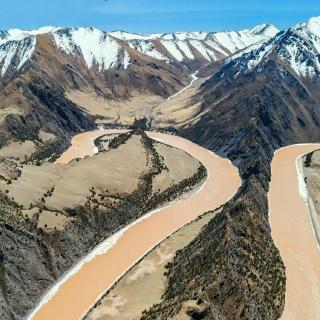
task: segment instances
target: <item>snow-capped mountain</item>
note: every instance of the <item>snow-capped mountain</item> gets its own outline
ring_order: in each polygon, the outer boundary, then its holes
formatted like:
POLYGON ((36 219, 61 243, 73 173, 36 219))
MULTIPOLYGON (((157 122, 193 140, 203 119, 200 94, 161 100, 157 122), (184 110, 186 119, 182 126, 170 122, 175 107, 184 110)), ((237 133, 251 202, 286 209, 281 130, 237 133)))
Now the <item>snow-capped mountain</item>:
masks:
MULTIPOLYGON (((103 31, 93 28, 65 28, 45 27, 35 31, 9 30, 1 33, 0 56, 0 90, 14 87, 10 93, 19 94, 17 87, 21 88, 23 82, 25 90, 20 89, 29 100, 35 93, 30 93, 28 88, 35 83, 41 84, 41 90, 49 85, 53 87, 52 91, 57 94, 79 91, 88 94, 99 96, 109 100, 126 99, 138 94, 148 94, 167 97, 175 93, 188 84, 190 71, 184 64, 172 64, 160 59, 155 59, 131 48, 127 43, 103 31)), ((9 94, 5 96, 7 105, 11 104, 14 98, 9 94)), ((36 88, 36 95, 39 93, 39 88, 36 88)))
POLYGON ((65 28, 45 27, 37 30, 29 31, 25 31, 17 29, 8 30, 0 34, 0 64, 1 74, 4 75, 8 69, 10 65, 15 66, 16 70, 20 70, 25 63, 31 58, 35 50, 38 36, 44 35, 50 38, 57 48, 69 55, 81 55, 85 61, 88 68, 94 67, 92 65, 97 65, 100 71, 107 70, 113 67, 117 67, 120 65, 125 69, 128 67, 130 59, 129 53, 120 45, 116 39, 104 32, 93 28, 65 28))
MULTIPOLYGON (((236 145, 236 151, 228 154, 230 145, 221 144, 221 152, 232 157, 248 146, 243 141, 244 135, 249 140, 261 139, 256 145, 266 144, 276 137, 274 144, 278 147, 298 141, 293 137, 299 137, 298 142, 319 140, 320 112, 320 17, 313 17, 307 23, 302 23, 277 33, 275 37, 262 43, 256 44, 226 59, 222 67, 201 86, 193 100, 201 104, 201 114, 190 122, 188 130, 191 135, 199 137, 202 141, 209 140, 216 135, 213 145, 223 142, 224 136, 218 134, 228 127, 230 131, 235 130, 234 140, 230 143, 236 145)), ((251 167, 250 169, 260 175, 262 168, 251 167)))
POLYGON ((280 31, 274 26, 263 24, 256 27, 250 30, 247 29, 239 31, 211 32, 184 32, 170 33, 151 35, 139 35, 126 33, 119 31, 109 33, 113 36, 127 42, 133 48, 145 54, 158 59, 162 59, 168 61, 180 61, 201 59, 205 61, 212 62, 222 59, 253 44, 261 42, 269 39, 280 31))
POLYGON ((19 40, 11 40, 4 43, 0 46, 0 73, 3 77, 8 69, 20 70, 31 57, 35 49, 36 45, 36 36, 30 36, 19 40))
POLYGON ((46 26, 41 28, 27 31, 27 30, 16 29, 12 29, 5 31, 0 31, 0 44, 2 44, 9 41, 19 41, 31 36, 36 36, 42 34, 53 32, 57 30, 59 30, 59 28, 48 26, 46 26))
POLYGON ((123 48, 113 37, 104 32, 94 28, 70 28, 68 29, 61 29, 50 33, 59 49, 68 54, 75 54, 80 53, 83 57, 88 68, 91 68, 94 64, 98 65, 99 71, 107 70, 120 64, 126 70, 130 62, 130 57, 128 51, 123 48))
POLYGON ((8 70, 18 71, 30 60, 36 48, 38 36, 46 36, 50 38, 58 49, 69 55, 82 55, 89 69, 96 65, 101 72, 114 68, 121 68, 125 69, 129 67, 131 58, 130 51, 135 50, 153 59, 161 60, 167 63, 177 63, 189 64, 196 61, 196 69, 204 64, 220 60, 255 43, 267 40, 278 32, 274 26, 262 25, 249 30, 219 32, 215 33, 199 32, 184 32, 144 35, 135 34, 122 31, 106 32, 93 28, 69 28, 45 27, 35 30, 27 31, 16 29, 0 32, 0 70, 3 77, 8 70))
POLYGON ((235 76, 249 73, 253 71, 260 72, 268 61, 272 60, 284 66, 291 72, 300 77, 307 78, 320 77, 320 17, 313 17, 306 23, 302 23, 286 30, 281 31, 273 38, 261 44, 258 44, 230 58, 226 66, 220 71, 220 77, 226 72, 231 73, 235 76))

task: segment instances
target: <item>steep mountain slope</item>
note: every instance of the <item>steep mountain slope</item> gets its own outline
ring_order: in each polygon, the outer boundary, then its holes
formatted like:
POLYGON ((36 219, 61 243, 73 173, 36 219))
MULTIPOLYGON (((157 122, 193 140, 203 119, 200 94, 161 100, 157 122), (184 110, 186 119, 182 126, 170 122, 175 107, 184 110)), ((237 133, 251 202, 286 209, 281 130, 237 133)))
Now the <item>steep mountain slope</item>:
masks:
POLYGON ((122 101, 144 95, 168 97, 188 83, 191 71, 223 58, 254 43, 267 39, 278 30, 268 25, 236 32, 205 33, 201 32, 168 34, 143 36, 120 32, 107 33, 94 28, 66 28, 44 27, 37 30, 27 31, 16 29, 0 32, 0 91, 1 100, 0 109, 1 145, 13 139, 37 139, 38 132, 43 128, 63 140, 68 135, 92 127, 95 119, 101 118, 108 122, 116 121, 118 112, 108 105, 108 101, 122 101), (102 101, 99 105, 99 109, 108 108, 106 112, 92 112, 90 106, 98 99, 102 101), (59 97, 60 104, 56 107, 64 111, 51 110, 54 97, 59 97), (75 121, 71 116, 67 106, 71 106, 79 119, 75 121), (61 129, 57 123, 66 123, 61 129), (77 97, 81 92, 81 103, 77 97), (91 119, 87 125, 85 119, 91 119), (89 113, 96 117, 90 117, 89 113), (80 103, 81 107, 76 107, 80 103))
POLYGON ((65 97, 68 92, 77 91, 101 97, 106 100, 129 99, 134 93, 155 95, 167 97, 188 83, 189 72, 185 66, 168 64, 163 61, 153 59, 134 50, 121 41, 110 36, 104 32, 91 28, 75 28, 59 29, 45 28, 40 30, 31 32, 10 31, 3 35, 3 42, 0 46, 0 90, 1 101, 0 108, 1 120, 2 144, 11 139, 36 139, 39 130, 44 128, 56 136, 67 135, 92 128, 94 124, 94 118, 88 115, 85 109, 78 107, 65 97), (70 115, 70 110, 76 113, 80 120, 76 122, 70 115), (65 122, 65 126, 55 125, 55 119, 61 123, 65 122), (12 129, 13 121, 19 130, 12 129), (54 104, 60 111, 52 110, 54 104))
POLYGON ((279 254, 272 241, 268 216, 268 207, 267 194, 270 178, 270 165, 275 149, 289 144, 303 142, 317 142, 320 138, 320 100, 319 91, 320 79, 319 68, 320 18, 313 18, 307 23, 301 24, 277 34, 274 38, 228 60, 223 68, 204 84, 194 99, 202 103, 203 116, 186 125, 182 130, 185 135, 204 146, 225 155, 239 166, 243 181, 243 185, 234 199, 229 202, 218 216, 212 220, 195 241, 177 254, 174 261, 168 267, 168 286, 162 303, 155 306, 145 314, 144 319, 165 319, 179 312, 181 305, 193 305, 189 301, 209 306, 202 314, 198 314, 196 309, 189 311, 194 319, 279 319, 284 305, 285 281, 285 270, 279 254))

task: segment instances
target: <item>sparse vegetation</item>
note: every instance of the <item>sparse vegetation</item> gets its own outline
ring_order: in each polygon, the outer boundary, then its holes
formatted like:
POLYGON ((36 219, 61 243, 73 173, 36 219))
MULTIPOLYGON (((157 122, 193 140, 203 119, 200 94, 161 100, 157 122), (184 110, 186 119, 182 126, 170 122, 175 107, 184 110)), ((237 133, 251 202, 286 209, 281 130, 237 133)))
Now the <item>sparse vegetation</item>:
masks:
POLYGON ((31 156, 27 157, 23 163, 26 164, 31 164, 39 166, 40 165, 45 161, 51 162, 55 162, 59 157, 67 148, 69 145, 65 140, 61 139, 58 139, 54 140, 50 140, 43 143, 37 145, 37 149, 31 156))
MULTIPOLYGON (((34 301, 45 288, 74 262, 110 235, 147 212, 164 203, 173 199, 189 189, 206 175, 202 167, 192 176, 175 185, 171 185, 168 189, 163 192, 158 191, 153 194, 153 178, 164 170, 168 170, 162 156, 157 153, 156 142, 150 139, 140 130, 121 135, 110 144, 116 149, 120 146, 126 144, 134 133, 134 139, 140 140, 148 163, 144 172, 139 179, 138 187, 131 193, 113 192, 109 190, 100 190, 94 185, 90 187, 88 196, 84 205, 65 209, 60 211, 49 207, 50 198, 54 196, 56 191, 54 186, 48 186, 44 192, 38 196, 34 202, 24 208, 13 199, 10 193, 11 184, 4 190, 0 208, 1 212, 0 219, 0 233, 3 229, 3 241, 14 244, 18 253, 5 268, 12 268, 22 279, 29 279, 34 276, 28 273, 30 267, 30 261, 36 261, 51 278, 44 281, 37 292, 33 292, 28 301, 34 301), (43 219, 39 225, 42 214, 46 215, 51 212, 56 217, 60 215, 65 218, 67 222, 62 230, 43 219), (19 233, 12 241, 10 232, 19 233), (24 268, 18 267, 24 264, 24 268)), ((50 141, 44 149, 40 147, 25 163, 36 165, 48 160, 47 156, 51 147, 57 150, 50 141)), ((14 180, 15 175, 18 180, 21 174, 20 163, 13 161, 10 165, 11 170, 10 180, 14 180)), ((13 304, 19 304, 10 292, 9 296, 13 304)), ((18 292, 20 288, 15 288, 11 292, 18 292)))
POLYGON ((311 166, 312 162, 312 157, 314 153, 315 152, 310 152, 312 153, 308 153, 305 157, 304 166, 308 168, 309 167, 311 166))

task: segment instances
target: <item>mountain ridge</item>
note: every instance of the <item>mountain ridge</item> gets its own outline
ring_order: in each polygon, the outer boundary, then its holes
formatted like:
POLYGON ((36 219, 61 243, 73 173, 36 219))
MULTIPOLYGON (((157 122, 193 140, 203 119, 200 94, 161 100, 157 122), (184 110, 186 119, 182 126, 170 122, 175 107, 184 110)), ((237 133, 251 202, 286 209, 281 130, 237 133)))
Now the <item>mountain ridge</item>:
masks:
MULTIPOLYGON (((53 38, 57 46, 72 54, 71 47, 81 46, 81 54, 85 52, 94 58, 94 50, 105 50, 104 57, 108 54, 108 50, 113 50, 116 43, 112 46, 107 45, 102 41, 113 42, 112 38, 123 41, 132 48, 152 58, 165 61, 171 63, 175 61, 180 63, 186 60, 200 60, 207 63, 219 60, 238 50, 240 50, 247 46, 270 37, 270 31, 267 36, 263 32, 264 29, 258 26, 251 30, 247 29, 241 31, 219 32, 185 32, 144 35, 134 34, 121 31, 107 32, 91 27, 66 27, 68 28, 48 26, 33 30, 10 29, 6 31, 1 31, 0 36, 0 66, 2 62, 2 76, 6 73, 7 67, 12 61, 14 57, 24 63, 18 65, 17 72, 30 59, 35 49, 36 41, 38 36, 45 35, 53 38), (33 45, 28 47, 27 53, 22 56, 19 52, 22 43, 29 41, 33 41, 33 45), (75 35, 78 37, 72 41, 62 35, 75 35), (81 41, 81 36, 88 40, 87 46, 85 41, 81 41), (261 31, 256 32, 257 28, 261 31)), ((273 33, 278 31, 275 27, 271 27, 273 33)), ((101 61, 101 55, 95 59, 101 61)), ((89 63, 88 68, 93 64, 89 63)), ((123 64, 127 66, 129 62, 123 64)))
MULTIPOLYGON (((247 42, 240 39, 248 33, 240 35, 236 32, 226 33, 212 33, 209 38, 215 51, 211 50, 209 44, 198 39, 178 40, 170 40, 132 39, 125 41, 93 28, 54 29, 55 38, 45 33, 30 35, 23 39, 6 41, 0 45, 0 70, 5 70, 4 76, 0 78, 1 123, 0 130, 1 146, 16 141, 30 140, 36 143, 42 157, 39 162, 44 161, 43 154, 61 153, 67 146, 72 136, 79 132, 91 130, 96 126, 96 118, 68 98, 69 91, 78 91, 108 100, 122 101, 131 98, 135 91, 146 96, 152 94, 165 98, 187 85, 191 74, 198 68, 210 67, 207 72, 210 76, 197 92, 193 92, 187 104, 198 103, 198 107, 189 120, 177 127, 180 133, 195 142, 228 158, 239 167, 243 184, 236 196, 227 203, 221 211, 189 246, 181 250, 166 272, 169 279, 163 301, 144 314, 145 319, 165 319, 177 313, 182 302, 204 303, 208 308, 208 320, 247 319, 276 320, 282 315, 285 298, 285 269, 278 251, 273 242, 268 217, 268 205, 267 194, 271 175, 270 166, 273 153, 277 148, 294 143, 319 141, 320 114, 319 69, 318 17, 314 17, 307 22, 279 32, 270 39, 251 37, 247 42), (59 143, 58 147, 51 140, 44 144, 39 132, 48 134, 59 143), (224 42, 225 47, 219 47, 219 40, 230 37, 237 41, 224 42), (34 39, 36 44, 30 59, 26 59, 33 49, 34 39), (239 47, 252 43, 241 51, 239 47), (158 59, 153 56, 158 54, 164 59, 158 59), (260 41, 251 43, 253 38, 260 41)), ((255 28, 253 32, 270 32, 270 26, 262 24, 255 28)), ((19 309, 22 315, 30 306, 30 300, 23 300, 19 309)), ((18 281, 14 290, 23 290, 23 283, 18 281)), ((205 319, 195 310, 189 311, 199 319, 205 319)), ((44 255, 38 255, 37 265, 41 266, 44 255)), ((111 125, 118 126, 123 123, 113 119, 111 125)), ((18 231, 10 230, 10 240, 18 231)), ((40 284, 39 292, 45 289, 45 284, 40 284)), ((18 248, 26 248, 25 243, 21 242, 18 248)), ((76 245, 83 246, 80 238, 76 245)), ((7 34, 1 33, 0 37, 5 38, 7 34)), ((0 264, 3 256, 0 250, 0 264)))
POLYGON ((217 320, 242 319, 274 320, 281 318, 285 304, 286 282, 285 266, 272 238, 268 212, 268 194, 271 175, 271 163, 275 150, 291 144, 319 142, 320 112, 320 97, 319 93, 320 73, 316 72, 306 74, 294 71, 295 62, 300 68, 306 66, 316 71, 319 54, 313 43, 318 44, 314 31, 309 34, 310 22, 313 28, 317 26, 318 18, 311 18, 308 23, 300 24, 279 33, 272 39, 227 59, 221 69, 207 80, 193 98, 193 103, 200 103, 201 116, 191 121, 180 128, 184 136, 199 144, 228 158, 238 166, 243 183, 235 197, 226 204, 221 212, 207 225, 193 242, 178 253, 173 261, 167 268, 166 291, 161 302, 155 305, 143 314, 143 320, 164 320, 177 314, 183 305, 197 305, 199 300, 203 306, 208 306, 204 312, 200 313, 197 307, 190 307, 188 312, 199 319, 217 320), (251 69, 249 61, 260 61, 251 69), (295 51, 290 50, 294 44, 300 49, 295 51), (267 55, 258 54, 267 51, 267 55))

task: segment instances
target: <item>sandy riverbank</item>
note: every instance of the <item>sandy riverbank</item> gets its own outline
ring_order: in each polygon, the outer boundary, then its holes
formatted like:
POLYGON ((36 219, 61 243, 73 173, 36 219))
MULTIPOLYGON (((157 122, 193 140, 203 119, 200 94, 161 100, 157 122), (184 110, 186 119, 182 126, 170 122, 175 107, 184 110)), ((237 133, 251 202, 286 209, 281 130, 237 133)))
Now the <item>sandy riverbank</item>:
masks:
MULTIPOLYGON (((208 178, 201 189, 188 198, 156 211, 124 231, 111 248, 104 253, 83 264, 80 270, 66 280, 60 287, 58 292, 45 304, 41 304, 36 313, 29 318, 45 320, 55 319, 68 320, 79 319, 109 287, 139 259, 163 239, 204 212, 215 208, 226 202, 236 191, 241 182, 237 170, 228 160, 218 157, 207 150, 191 142, 179 137, 157 133, 148 133, 150 137, 161 141, 167 144, 185 151, 198 160, 207 168, 208 178)), ((71 142, 75 143, 70 152, 66 152, 61 161, 68 163, 74 157, 83 157, 86 149, 91 156, 93 150, 88 146, 94 138, 107 133, 115 133, 111 130, 84 134, 71 142)))
POLYGON ((318 150, 301 158, 300 158, 297 164, 299 168, 301 175, 302 186, 303 188, 302 192, 309 211, 310 217, 310 222, 313 228, 316 239, 318 244, 318 248, 320 249, 320 190, 320 166, 319 168, 320 160, 320 151, 318 150), (306 165, 307 156, 310 158, 310 164, 306 165))
MULTIPOLYGON (((74 137, 71 142, 71 146, 62 154, 60 158, 57 159, 56 164, 68 164, 73 160, 77 158, 83 158, 87 156, 91 156, 97 153, 98 151, 94 144, 94 140, 101 136, 105 134, 103 130, 96 130, 89 133, 88 132, 80 134, 74 137)), ((111 134, 118 134, 127 132, 127 130, 109 130, 108 132, 111 134)))
POLYGON ((318 145, 296 145, 281 149, 276 152, 272 164, 272 176, 269 195, 270 217, 273 238, 282 258, 286 268, 286 299, 284 312, 281 320, 320 320, 320 254, 312 228, 309 221, 309 214, 304 199, 300 194, 296 163, 297 158, 306 153, 310 152, 319 147, 318 145))
MULTIPOLYGON (((140 320, 143 311, 148 309, 155 304, 160 302, 162 296, 165 291, 167 278, 165 275, 166 270, 165 265, 172 261, 177 251, 183 248, 193 241, 203 227, 215 216, 217 212, 210 212, 183 227, 166 239, 148 254, 124 276, 99 303, 99 305, 90 312, 85 319, 88 320, 140 320)), ((184 310, 181 310, 185 316, 184 310)))

